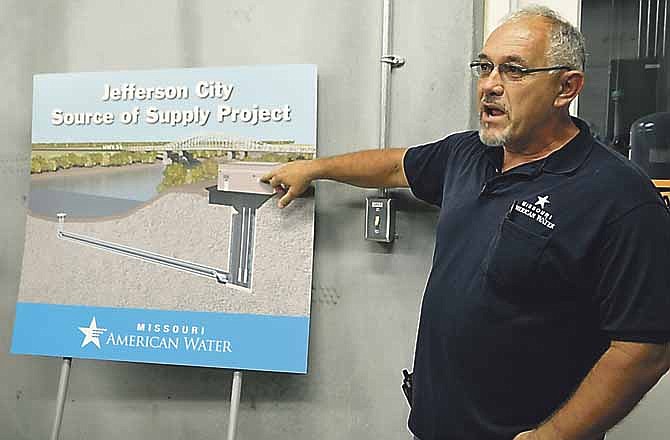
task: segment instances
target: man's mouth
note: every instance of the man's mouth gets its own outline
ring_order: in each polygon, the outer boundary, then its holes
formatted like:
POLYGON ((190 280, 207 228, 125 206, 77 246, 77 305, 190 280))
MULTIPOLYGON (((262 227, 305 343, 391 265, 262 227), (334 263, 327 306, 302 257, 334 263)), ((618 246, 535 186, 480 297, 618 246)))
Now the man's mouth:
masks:
POLYGON ((494 104, 489 104, 483 103, 481 109, 481 117, 483 121, 488 122, 498 121, 507 115, 507 113, 502 106, 494 104))

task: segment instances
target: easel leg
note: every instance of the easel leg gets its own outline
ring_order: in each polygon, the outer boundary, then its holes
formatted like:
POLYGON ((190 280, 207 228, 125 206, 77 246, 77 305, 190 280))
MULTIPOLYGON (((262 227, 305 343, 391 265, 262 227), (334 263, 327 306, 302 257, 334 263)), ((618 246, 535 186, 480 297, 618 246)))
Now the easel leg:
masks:
POLYGON ((228 435, 227 440, 235 440, 236 431, 241 392, 242 382, 242 372, 238 371, 235 371, 233 377, 232 389, 231 394, 231 401, 230 410, 228 431, 228 435))
POLYGON ((51 440, 58 440, 62 421, 63 414, 67 393, 69 381, 70 369, 72 361, 72 358, 63 358, 63 363, 61 368, 60 379, 58 389, 57 398, 56 413, 51 436, 51 440))

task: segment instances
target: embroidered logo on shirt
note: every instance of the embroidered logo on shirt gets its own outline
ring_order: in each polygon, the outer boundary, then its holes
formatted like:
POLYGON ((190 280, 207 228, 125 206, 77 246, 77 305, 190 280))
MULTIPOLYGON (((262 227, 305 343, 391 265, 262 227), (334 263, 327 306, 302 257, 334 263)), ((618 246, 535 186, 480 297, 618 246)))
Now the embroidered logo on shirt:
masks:
POLYGON ((514 210, 536 221, 549 229, 554 230, 555 225, 551 220, 553 219, 553 215, 545 210, 545 205, 550 204, 549 200, 549 196, 537 196, 538 200, 534 203, 526 201, 516 202, 513 206, 514 210))

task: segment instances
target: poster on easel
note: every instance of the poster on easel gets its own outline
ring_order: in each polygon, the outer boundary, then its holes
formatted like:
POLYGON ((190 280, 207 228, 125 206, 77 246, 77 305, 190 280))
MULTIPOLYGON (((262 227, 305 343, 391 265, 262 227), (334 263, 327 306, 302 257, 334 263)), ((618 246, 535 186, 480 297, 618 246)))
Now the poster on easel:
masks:
POLYGON ((258 179, 270 169, 286 161, 315 158, 316 152, 316 65, 263 65, 234 67, 50 74, 34 76, 33 97, 31 178, 22 269, 11 348, 12 353, 19 354, 298 373, 307 373, 314 230, 314 197, 308 193, 280 211, 273 190, 258 179))

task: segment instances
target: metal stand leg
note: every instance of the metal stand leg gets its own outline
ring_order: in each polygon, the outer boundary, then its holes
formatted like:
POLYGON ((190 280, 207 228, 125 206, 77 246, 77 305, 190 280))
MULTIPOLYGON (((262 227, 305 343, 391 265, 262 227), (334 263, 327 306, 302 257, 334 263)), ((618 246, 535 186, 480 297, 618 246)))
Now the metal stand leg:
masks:
POLYGON ((235 438, 237 425, 238 413, 240 401, 242 382, 242 372, 238 371, 235 371, 233 377, 232 389, 231 394, 231 401, 230 410, 228 431, 228 435, 227 440, 234 440, 235 438))
POLYGON ((63 363, 61 368, 60 379, 58 389, 57 398, 56 413, 51 436, 51 440, 58 440, 60 432, 61 425, 68 387, 71 363, 72 363, 72 358, 63 358, 63 363))

